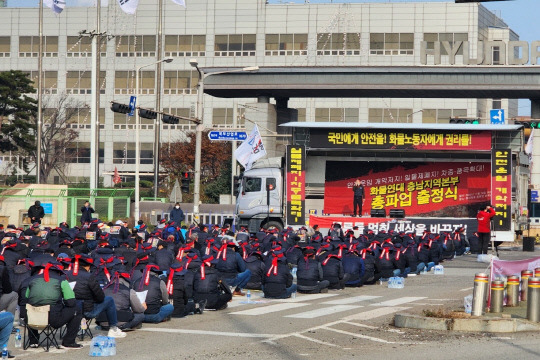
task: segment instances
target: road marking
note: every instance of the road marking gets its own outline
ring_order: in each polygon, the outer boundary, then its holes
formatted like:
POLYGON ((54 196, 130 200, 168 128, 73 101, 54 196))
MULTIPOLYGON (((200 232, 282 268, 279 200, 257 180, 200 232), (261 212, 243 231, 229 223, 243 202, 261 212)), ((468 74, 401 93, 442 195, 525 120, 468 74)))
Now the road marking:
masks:
POLYGON ((318 294, 298 294, 296 298, 281 299, 277 299, 277 301, 285 303, 289 303, 300 302, 316 300, 331 297, 339 295, 337 294, 320 293, 318 294))
POLYGON ((363 312, 353 315, 347 317, 343 319, 344 321, 359 320, 363 321, 365 320, 369 320, 383 316, 385 316, 396 312, 403 311, 409 309, 409 307, 385 307, 365 312, 363 312))
POLYGON ((322 345, 326 345, 332 347, 338 347, 336 346, 338 345, 329 343, 319 340, 308 337, 299 333, 294 333, 296 334, 292 334, 292 336, 298 337, 303 339, 317 343, 322 345))
POLYGON ((322 329, 335 332, 346 335, 354 336, 354 337, 382 343, 389 344, 406 344, 408 343, 390 341, 378 338, 350 332, 345 331, 327 327, 325 327, 322 329))
POLYGON ((441 306, 446 304, 440 303, 427 303, 413 302, 415 303, 410 303, 410 305, 414 305, 429 306, 441 306))
POLYGON ((380 328, 378 327, 373 326, 357 323, 346 321, 342 322, 345 324, 352 325, 359 327, 367 328, 370 329, 375 330, 380 328))
POLYGON ((358 302, 371 300, 376 299, 382 297, 380 296, 375 296, 361 295, 363 296, 358 296, 341 299, 333 300, 321 303, 323 304, 334 305, 343 305, 350 304, 358 302))
POLYGON ((246 333, 223 332, 217 331, 210 331, 190 329, 183 329, 161 328, 148 328, 143 327, 139 331, 157 332, 174 333, 184 334, 201 335, 227 336, 232 337, 258 338, 270 338, 276 336, 275 334, 268 334, 246 333))
POLYGON ((347 305, 335 305, 335 306, 320 308, 313 310, 300 313, 284 316, 290 318, 296 318, 311 319, 319 317, 331 315, 340 312, 347 311, 355 309, 362 307, 363 306, 347 305))
POLYGON ((394 306, 412 302, 424 299, 426 299, 426 297, 403 297, 395 299, 386 301, 378 303, 371 304, 371 306, 394 306))
POLYGON ((462 292, 472 290, 473 290, 473 287, 468 287, 470 288, 465 288, 458 291, 462 292))
POLYGON ((307 303, 279 303, 277 304, 254 308, 242 311, 232 312, 229 314, 240 315, 244 315, 253 316, 260 315, 287 310, 304 306, 311 305, 307 303))

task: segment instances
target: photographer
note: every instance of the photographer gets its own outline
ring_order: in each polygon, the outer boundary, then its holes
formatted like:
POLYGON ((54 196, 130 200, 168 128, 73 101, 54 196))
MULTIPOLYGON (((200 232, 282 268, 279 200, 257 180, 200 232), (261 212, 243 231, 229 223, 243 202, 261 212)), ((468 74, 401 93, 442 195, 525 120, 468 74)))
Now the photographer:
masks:
POLYGON ((495 215, 495 209, 490 205, 488 205, 483 208, 479 210, 477 215, 478 227, 478 234, 480 245, 481 250, 481 254, 487 254, 488 250, 488 246, 491 239, 491 220, 495 215))

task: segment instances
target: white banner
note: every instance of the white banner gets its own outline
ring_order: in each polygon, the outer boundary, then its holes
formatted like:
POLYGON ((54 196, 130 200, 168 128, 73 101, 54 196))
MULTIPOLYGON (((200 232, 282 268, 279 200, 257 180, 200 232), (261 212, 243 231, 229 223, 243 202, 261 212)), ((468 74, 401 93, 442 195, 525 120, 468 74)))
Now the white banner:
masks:
POLYGON ((184 7, 186 7, 185 2, 185 0, 171 0, 175 3, 184 7))
POLYGON ((121 8, 125 13, 130 14, 135 14, 136 11, 138 6, 139 0, 118 0, 118 2, 121 8))
POLYGON ((525 153, 530 156, 532 156, 533 150, 533 144, 534 140, 533 138, 534 132, 534 128, 531 128, 531 130, 525 149, 525 153))
POLYGON ((66 3, 65 0, 43 0, 43 4, 51 9, 54 13, 59 14, 62 12, 65 7, 66 3))
POLYGON ((238 162, 247 170, 251 169, 253 162, 267 154, 264 147, 262 141, 257 125, 256 124, 247 139, 243 141, 241 145, 235 150, 235 156, 238 162))

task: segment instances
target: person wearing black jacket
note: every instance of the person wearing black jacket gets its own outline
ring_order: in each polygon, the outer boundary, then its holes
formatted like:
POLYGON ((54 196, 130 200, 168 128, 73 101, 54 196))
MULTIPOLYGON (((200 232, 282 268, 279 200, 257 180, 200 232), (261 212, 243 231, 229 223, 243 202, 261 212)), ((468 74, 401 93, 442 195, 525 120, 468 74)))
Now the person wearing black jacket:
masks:
POLYGON ((291 294, 297 291, 297 285, 293 283, 293 277, 288 267, 286 258, 284 254, 284 250, 278 245, 278 249, 272 251, 272 252, 267 258, 265 266, 265 274, 262 279, 264 297, 269 298, 282 299, 289 298, 291 294))
POLYGON ((92 207, 88 200, 87 202, 86 200, 83 207, 81 207, 81 212, 82 214, 80 220, 81 224, 84 224, 88 222, 88 223, 92 221, 92 213, 96 212, 95 211, 92 207))
POLYGON ((34 205, 30 206, 28 210, 28 216, 33 224, 34 223, 38 222, 37 223, 41 224, 41 220, 42 220, 45 214, 44 209, 41 205, 40 201, 35 201, 34 205))
POLYGON ((357 216, 357 208, 358 210, 358 215, 361 216, 363 215, 362 211, 364 200, 365 193, 364 192, 364 186, 362 182, 358 179, 357 179, 354 184, 352 190, 353 188, 353 195, 354 193, 353 202, 353 216, 357 216))
POLYGON ((16 308, 18 300, 18 295, 12 288, 10 280, 9 271, 5 264, 3 256, 0 256, 0 295, 0 311, 6 310, 14 315, 16 308))
POLYGON ((246 268, 250 270, 251 276, 245 288, 247 289, 260 290, 262 289, 262 281, 265 274, 265 266, 261 252, 256 251, 246 258, 245 262, 246 268))
POLYGON ((349 287, 358 287, 363 285, 363 277, 365 273, 365 269, 364 262, 358 251, 354 250, 355 251, 348 251, 342 258, 343 269, 346 274, 349 274, 349 278, 345 285, 349 287))
POLYGON ((321 259, 321 263, 323 271, 323 279, 328 280, 330 284, 328 289, 338 290, 343 289, 350 276, 350 275, 344 273, 343 265, 341 259, 337 255, 326 253, 321 259))
POLYGON ((313 293, 328 292, 328 287, 331 283, 327 280, 323 280, 323 272, 321 264, 315 257, 315 249, 311 246, 306 246, 303 250, 303 258, 299 259, 297 267, 297 278, 298 292, 303 293, 313 293))
POLYGON ((240 254, 235 251, 236 245, 232 238, 224 238, 223 241, 224 242, 217 255, 218 261, 216 268, 220 271, 223 278, 227 285, 235 288, 232 296, 244 296, 245 294, 241 291, 247 284, 251 276, 250 270, 246 268, 245 262, 240 254))
POLYGON ((173 305, 169 303, 169 296, 167 291, 166 284, 159 276, 162 273, 157 265, 153 264, 147 264, 143 271, 142 276, 133 281, 132 288, 137 292, 147 291, 145 299, 145 303, 147 308, 143 315, 145 315, 144 322, 147 323, 159 323, 170 317, 174 309, 173 305))
POLYGON ((83 301, 83 313, 85 318, 96 318, 102 312, 106 312, 107 318, 110 328, 108 335, 110 337, 125 337, 126 333, 122 332, 117 326, 117 310, 113 298, 105 295, 96 278, 90 271, 94 261, 92 257, 84 254, 79 254, 74 256, 72 270, 67 274, 70 282, 76 282, 73 289, 76 299, 83 301))
POLYGON ((220 272, 214 267, 217 262, 213 255, 205 255, 200 266, 200 271, 197 271, 194 275, 193 287, 194 293, 194 297, 195 303, 206 299, 206 308, 209 309, 222 310, 227 308, 228 303, 232 298, 232 293, 227 285, 223 281, 221 278, 220 272))

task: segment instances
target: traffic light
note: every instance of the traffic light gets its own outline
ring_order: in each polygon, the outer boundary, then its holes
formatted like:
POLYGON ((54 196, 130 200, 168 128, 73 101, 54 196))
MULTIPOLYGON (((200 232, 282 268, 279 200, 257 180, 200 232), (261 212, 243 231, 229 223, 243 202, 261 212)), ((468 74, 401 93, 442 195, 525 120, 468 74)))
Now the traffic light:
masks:
POLYGON ((478 119, 466 119, 454 118, 450 118, 449 123, 452 124, 480 124, 480 120, 478 119))
POLYGON ((172 124, 178 124, 180 119, 177 117, 172 115, 166 114, 165 113, 162 117, 162 121, 163 123, 172 124))
POLYGON ((190 184, 191 180, 191 174, 188 172, 183 172, 182 174, 181 185, 181 189, 182 193, 189 193, 190 184))
POLYGON ((233 179, 233 183, 234 185, 233 190, 233 194, 235 197, 238 196, 242 179, 241 176, 234 176, 233 179))
POLYGON ((112 102, 111 105, 111 110, 114 112, 125 114, 126 114, 130 113, 130 109, 128 105, 112 102))
POLYGON ((537 121, 514 121, 514 124, 517 125, 521 125, 525 128, 540 128, 540 121, 536 120, 537 121))
POLYGON ((157 118, 157 114, 155 111, 147 109, 139 109, 139 116, 143 118, 150 119, 155 119, 157 118))

